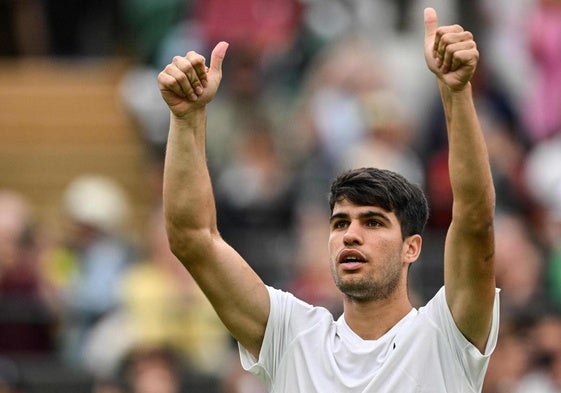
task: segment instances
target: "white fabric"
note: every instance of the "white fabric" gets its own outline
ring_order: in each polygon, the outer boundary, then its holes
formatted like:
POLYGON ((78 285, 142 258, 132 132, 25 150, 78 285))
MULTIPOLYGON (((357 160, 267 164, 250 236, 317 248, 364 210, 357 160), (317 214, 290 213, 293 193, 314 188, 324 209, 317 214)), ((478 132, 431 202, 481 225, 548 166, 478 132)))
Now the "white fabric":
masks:
POLYGON ((335 322, 330 312, 323 308, 312 306, 296 298, 289 293, 268 287, 271 300, 271 310, 259 359, 255 359, 245 348, 239 345, 243 368, 260 377, 271 393, 429 393, 448 393, 480 392, 490 355, 495 348, 498 332, 499 308, 498 289, 496 294, 491 332, 484 355, 464 337, 455 325, 445 299, 444 286, 424 308, 413 309, 389 331, 378 340, 363 340, 348 327, 343 315, 335 322))

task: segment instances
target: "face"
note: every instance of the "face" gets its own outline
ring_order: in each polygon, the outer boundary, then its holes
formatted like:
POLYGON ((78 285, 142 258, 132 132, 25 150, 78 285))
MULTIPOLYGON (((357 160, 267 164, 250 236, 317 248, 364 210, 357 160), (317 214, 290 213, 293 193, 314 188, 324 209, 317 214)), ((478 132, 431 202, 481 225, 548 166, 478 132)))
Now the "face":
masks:
POLYGON ((376 206, 358 206, 344 199, 335 204, 330 221, 329 249, 331 270, 336 285, 345 295, 353 299, 365 301, 387 299, 402 285, 406 285, 407 266, 417 258, 420 247, 420 236, 414 235, 403 240, 400 225, 396 215, 376 206))

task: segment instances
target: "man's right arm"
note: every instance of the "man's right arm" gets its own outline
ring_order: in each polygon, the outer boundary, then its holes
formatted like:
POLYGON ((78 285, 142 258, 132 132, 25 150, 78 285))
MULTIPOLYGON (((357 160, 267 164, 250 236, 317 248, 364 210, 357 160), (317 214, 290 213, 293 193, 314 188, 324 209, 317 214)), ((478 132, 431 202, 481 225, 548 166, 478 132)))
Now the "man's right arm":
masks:
POLYGON ((265 330, 270 308, 268 292, 263 282, 240 255, 222 239, 217 229, 215 205, 210 178, 206 162, 206 106, 214 97, 220 83, 222 62, 227 48, 227 43, 219 43, 213 51, 209 68, 206 67, 204 58, 195 52, 190 52, 184 57, 177 57, 159 74, 158 81, 162 96, 170 108, 170 123, 164 173, 163 202, 170 248, 194 278, 209 300, 225 325, 236 339, 254 355, 258 356, 265 330))

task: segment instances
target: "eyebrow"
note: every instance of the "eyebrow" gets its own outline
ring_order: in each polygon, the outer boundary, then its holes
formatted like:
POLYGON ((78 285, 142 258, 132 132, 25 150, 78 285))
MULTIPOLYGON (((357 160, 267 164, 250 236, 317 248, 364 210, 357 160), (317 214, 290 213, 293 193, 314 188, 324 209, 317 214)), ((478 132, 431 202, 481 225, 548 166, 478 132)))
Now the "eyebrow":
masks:
MULTIPOLYGON (((377 217, 375 218, 380 218, 388 222, 390 222, 390 218, 385 214, 381 212, 369 210, 370 211, 366 211, 359 214, 359 219, 367 219, 377 217)), ((345 213, 336 213, 331 216, 329 222, 331 223, 336 220, 341 219, 348 219, 350 218, 349 214, 345 213)))

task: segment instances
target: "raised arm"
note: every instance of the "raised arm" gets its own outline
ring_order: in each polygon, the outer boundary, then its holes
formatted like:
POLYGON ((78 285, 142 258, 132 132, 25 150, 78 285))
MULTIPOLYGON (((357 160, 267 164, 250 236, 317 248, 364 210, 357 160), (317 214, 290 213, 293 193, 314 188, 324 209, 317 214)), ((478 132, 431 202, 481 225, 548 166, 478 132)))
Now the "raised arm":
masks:
POLYGON ((495 292, 494 259, 494 231, 493 227, 495 196, 486 145, 475 110, 470 82, 479 59, 478 50, 471 34, 458 25, 438 27, 436 12, 428 7, 425 11, 425 59, 430 70, 436 75, 444 108, 448 133, 450 178, 454 198, 452 220, 447 236, 444 256, 446 297, 455 322, 464 335, 483 353, 490 330, 495 292))
POLYGON ((238 253, 222 239, 217 229, 215 205, 209 172, 206 163, 206 105, 215 97, 222 75, 222 64, 228 45, 222 41, 214 49, 211 56, 210 67, 206 67, 204 57, 192 51, 183 57, 177 56, 157 77, 162 96, 170 110, 170 127, 165 162, 163 196, 164 210, 170 247, 197 282, 232 335, 245 347, 257 357, 264 334, 269 312, 269 297, 263 282, 238 253))

